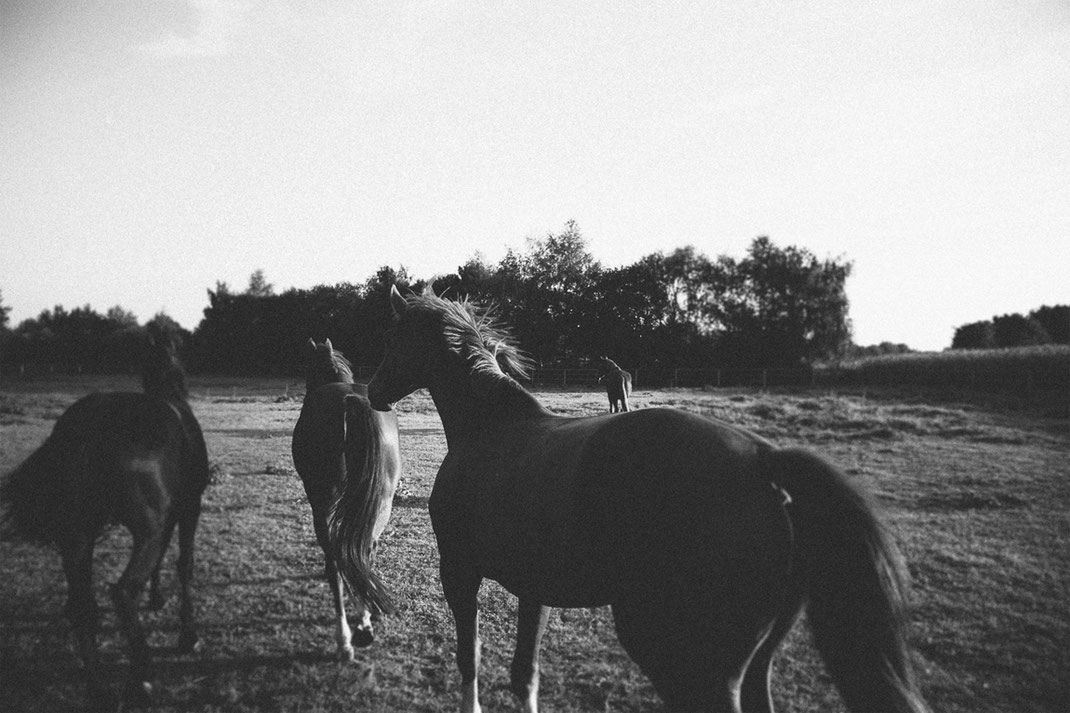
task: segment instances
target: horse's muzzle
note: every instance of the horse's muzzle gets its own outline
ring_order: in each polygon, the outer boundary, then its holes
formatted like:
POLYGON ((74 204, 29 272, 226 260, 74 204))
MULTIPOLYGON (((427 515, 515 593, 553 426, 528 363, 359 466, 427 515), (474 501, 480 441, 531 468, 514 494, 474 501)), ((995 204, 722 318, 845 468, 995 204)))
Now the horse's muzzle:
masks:
POLYGON ((398 399, 390 399, 388 394, 386 394, 381 381, 374 375, 367 388, 367 394, 370 405, 376 410, 381 411, 387 411, 391 410, 398 399))

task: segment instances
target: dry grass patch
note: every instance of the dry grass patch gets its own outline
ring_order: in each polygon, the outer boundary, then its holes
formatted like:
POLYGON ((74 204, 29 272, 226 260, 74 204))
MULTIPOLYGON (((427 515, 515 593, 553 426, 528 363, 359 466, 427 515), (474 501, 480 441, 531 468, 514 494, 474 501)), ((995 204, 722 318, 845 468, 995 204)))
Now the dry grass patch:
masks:
MULTIPOLYGON (((874 490, 909 561, 915 587, 912 627, 925 692, 936 711, 1070 711, 1070 618, 1065 607, 1070 599, 1070 442, 1065 423, 963 403, 812 392, 640 390, 631 397, 635 407, 675 406, 743 425, 781 444, 813 446, 874 490)), ((400 605, 398 615, 378 624, 378 641, 351 666, 335 662, 328 591, 306 501, 290 459, 290 433, 299 413, 301 389, 291 382, 193 381, 193 407, 205 431, 216 478, 205 494, 195 582, 203 649, 183 657, 168 651, 177 641, 177 597, 146 617, 154 645, 163 649, 157 675, 160 711, 442 711, 455 709, 459 699, 452 620, 439 588, 437 552, 425 505, 446 445, 430 397, 420 392, 398 405, 404 467, 392 520, 380 547, 380 566, 400 605)), ((76 710, 82 702, 76 663, 61 613, 66 590, 55 554, 44 548, 3 541, 0 551, 0 710, 76 710)), ((659 709, 652 689, 617 643, 609 610, 555 610, 545 641, 542 703, 553 711, 636 711, 659 709)), ((60 412, 94 385, 69 382, 0 391, 0 472, 6 473, 43 441, 60 412)), ((841 710, 803 627, 798 627, 776 663, 775 694, 781 711, 841 710)), ((515 599, 492 582, 482 588, 485 709, 515 710, 506 686, 513 643, 515 599)), ((127 534, 114 530, 98 546, 96 589, 103 610, 102 655, 111 676, 122 675, 124 655, 105 587, 120 574, 128 551, 127 534)), ((609 410, 602 392, 545 390, 539 397, 558 414, 585 415, 609 410)), ((175 587, 172 552, 164 584, 175 587)), ((104 387, 137 388, 119 380, 104 387)))

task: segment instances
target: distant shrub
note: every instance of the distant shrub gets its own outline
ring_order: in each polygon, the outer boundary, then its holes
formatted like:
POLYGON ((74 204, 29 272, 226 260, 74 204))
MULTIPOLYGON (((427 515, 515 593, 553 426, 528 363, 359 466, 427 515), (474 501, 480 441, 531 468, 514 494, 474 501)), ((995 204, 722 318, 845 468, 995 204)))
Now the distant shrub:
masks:
POLYGON ((951 349, 989 349, 996 347, 994 327, 992 321, 979 321, 958 327, 954 335, 951 349))
POLYGON ((1000 316, 993 319, 993 329, 996 347, 1011 347, 1040 345, 1050 343, 1051 339, 1042 325, 1035 319, 1015 313, 1000 316))

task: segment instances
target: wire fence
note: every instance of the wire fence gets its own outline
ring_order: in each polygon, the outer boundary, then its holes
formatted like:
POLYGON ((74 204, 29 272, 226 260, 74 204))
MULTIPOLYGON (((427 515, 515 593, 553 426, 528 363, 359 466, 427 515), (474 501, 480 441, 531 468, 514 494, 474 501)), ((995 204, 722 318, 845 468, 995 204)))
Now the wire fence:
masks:
MULTIPOLYGON (((633 389, 727 387, 738 387, 817 386, 819 371, 811 368, 791 369, 652 368, 628 369, 632 377, 633 389)), ((586 387, 598 386, 598 369, 582 368, 543 368, 533 371, 530 383, 537 386, 586 387)))
MULTIPOLYGON (((687 388, 812 388, 910 386, 921 387, 956 387, 989 392, 1010 392, 1026 395, 1043 391, 1064 390, 1070 400, 1070 362, 1064 360, 1041 363, 996 366, 964 361, 939 367, 918 364, 911 368, 859 369, 841 368, 835 365, 795 368, 674 368, 648 367, 628 370, 632 377, 634 389, 687 388)), ((523 382, 529 386, 544 388, 598 388, 599 369, 577 368, 538 368, 523 382)), ((103 376, 74 368, 30 364, 4 368, 0 375, 0 385, 41 380, 77 380, 83 377, 103 376)), ((353 367, 355 381, 366 383, 375 374, 376 365, 353 367)), ((284 378, 303 385, 304 371, 297 369, 284 373, 264 375, 258 378, 284 378)), ((256 379, 255 375, 217 378, 256 379)), ((137 376, 131 371, 126 374, 112 374, 116 377, 137 376)), ((218 377, 205 376, 200 378, 213 380, 218 377)))

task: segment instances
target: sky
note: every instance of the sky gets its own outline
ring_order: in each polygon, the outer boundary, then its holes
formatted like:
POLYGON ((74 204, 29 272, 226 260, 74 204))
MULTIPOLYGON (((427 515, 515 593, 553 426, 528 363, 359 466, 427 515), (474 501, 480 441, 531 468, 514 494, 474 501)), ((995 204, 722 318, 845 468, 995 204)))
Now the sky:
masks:
POLYGON ((690 244, 709 256, 741 257, 757 235, 855 265, 847 286, 856 343, 895 342, 926 350, 945 349, 959 325, 1070 299, 1070 1, 969 0, 764 2, 540 2, 264 0, 86 0, 76 3, 0 0, 0 293, 14 325, 55 306, 125 307, 144 322, 161 310, 193 330, 219 281, 240 292, 259 268, 277 291, 368 279, 381 265, 404 266, 418 278, 450 273, 478 252, 492 263, 575 220, 596 259, 609 268, 690 244))

